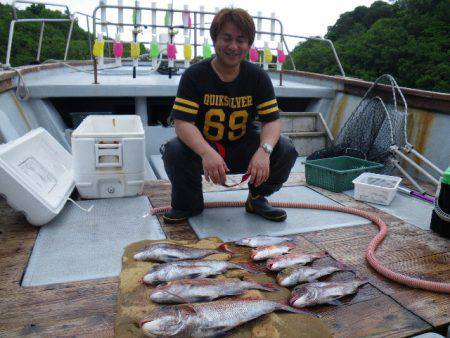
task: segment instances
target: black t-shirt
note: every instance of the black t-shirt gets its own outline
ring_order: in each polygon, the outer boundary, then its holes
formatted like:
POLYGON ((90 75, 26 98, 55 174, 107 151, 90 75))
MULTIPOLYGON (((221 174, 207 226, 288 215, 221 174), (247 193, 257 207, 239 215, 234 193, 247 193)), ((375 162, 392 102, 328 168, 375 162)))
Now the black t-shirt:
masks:
POLYGON ((225 143, 235 141, 243 137, 248 129, 253 127, 253 122, 256 118, 260 121, 267 122, 279 119, 279 111, 271 80, 265 71, 247 61, 242 61, 239 74, 236 79, 231 82, 223 82, 213 70, 210 58, 188 68, 181 77, 176 98, 171 112, 172 118, 195 123, 206 140, 225 143))

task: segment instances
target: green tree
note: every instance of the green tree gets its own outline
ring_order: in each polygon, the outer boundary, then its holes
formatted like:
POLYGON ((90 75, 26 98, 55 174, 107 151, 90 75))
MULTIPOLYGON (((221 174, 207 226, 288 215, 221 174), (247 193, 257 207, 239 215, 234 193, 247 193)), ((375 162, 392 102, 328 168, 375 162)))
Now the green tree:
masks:
MULTIPOLYGON (((326 37, 333 41, 336 49, 347 75, 371 81, 384 73, 388 73, 396 77, 400 85, 428 90, 450 92, 450 36, 447 31, 450 26, 450 0, 400 0, 389 3, 378 1, 373 3, 369 8, 362 6, 341 15, 336 24, 328 28, 326 37)), ((329 47, 325 42, 306 41, 297 45, 292 54, 297 69, 328 74, 338 74, 338 68, 329 47)), ((289 70, 290 64, 286 63, 285 68, 289 70)))
MULTIPOLYGON (((11 52, 11 65, 14 66, 29 64, 36 60, 41 23, 16 23, 15 27, 11 52)), ((70 25, 70 22, 46 22, 45 26, 40 60, 52 59, 63 59, 70 25)), ((77 22, 74 22, 68 59, 89 59, 88 33, 79 27, 77 22)), ((6 56, 6 50, 10 27, 10 23, 13 18, 11 6, 0 4, 0 43, 4 46, 0 50, 0 57, 3 63, 6 56)), ((32 5, 23 10, 17 10, 17 18, 37 18, 41 17, 52 18, 68 18, 68 15, 55 10, 46 9, 44 5, 32 5)))

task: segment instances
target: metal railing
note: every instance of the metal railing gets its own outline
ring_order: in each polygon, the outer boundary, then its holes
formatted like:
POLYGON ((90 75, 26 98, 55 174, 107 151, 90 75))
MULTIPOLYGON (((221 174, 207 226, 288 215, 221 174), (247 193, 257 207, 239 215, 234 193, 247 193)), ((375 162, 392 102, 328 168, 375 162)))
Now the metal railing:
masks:
POLYGON ((41 49, 45 25, 46 22, 70 22, 70 24, 65 50, 64 57, 64 61, 67 59, 71 38, 74 22, 77 19, 71 15, 68 6, 66 5, 52 3, 42 2, 23 0, 16 0, 12 2, 13 19, 10 24, 10 29, 9 33, 7 49, 5 65, 6 67, 10 67, 10 59, 15 25, 16 23, 27 22, 41 22, 41 28, 40 33, 37 53, 36 57, 36 61, 40 60, 41 49), (31 4, 42 5, 46 5, 66 8, 68 15, 68 19, 60 18, 57 19, 53 18, 41 18, 21 19, 17 18, 17 14, 15 5, 18 3, 31 4))
MULTIPOLYGON (((194 11, 189 10, 189 14, 193 14, 193 23, 192 28, 185 27, 184 25, 160 25, 152 23, 146 23, 142 22, 138 24, 131 23, 113 22, 108 21, 106 22, 102 22, 97 16, 98 10, 105 9, 119 9, 139 10, 161 12, 169 12, 173 15, 175 13, 184 13, 186 10, 171 9, 167 8, 145 7, 128 6, 108 5, 98 5, 93 11, 92 17, 96 19, 93 29, 94 36, 96 36, 97 29, 96 25, 117 26, 141 27, 150 28, 166 28, 170 29, 179 28, 185 28, 194 31, 194 41, 193 46, 197 47, 203 45, 198 43, 197 42, 197 35, 198 31, 208 31, 210 28, 198 27, 197 15, 209 15, 214 16, 216 12, 194 11), (99 19, 101 23, 96 23, 99 19)), ((277 22, 280 26, 280 33, 272 32, 256 31, 256 34, 277 35, 283 36, 283 26, 280 20, 275 18, 259 16, 253 16, 254 19, 268 20, 277 22)), ((289 50, 285 41, 283 41, 287 50, 289 50)), ((194 49, 194 57, 196 57, 196 49, 194 49)))
MULTIPOLYGON (((290 37, 309 40, 321 41, 329 44, 340 72, 343 77, 346 77, 346 75, 341 62, 332 41, 328 39, 317 37, 308 37, 297 35, 285 34, 282 22, 278 19, 273 17, 255 16, 251 16, 255 19, 266 20, 278 23, 280 28, 280 32, 271 32, 256 30, 256 34, 267 35, 274 35, 279 36, 287 52, 294 71, 296 67, 286 41, 285 37, 290 37)), ((197 15, 210 15, 214 16, 216 12, 194 11, 189 11, 189 13, 193 15, 193 28, 188 28, 183 25, 169 25, 159 25, 152 23, 141 23, 137 25, 133 23, 103 22, 103 25, 141 27, 152 28, 166 28, 170 29, 179 28, 186 28, 194 31, 194 58, 197 58, 197 47, 201 46, 201 44, 197 43, 197 31, 202 30, 209 30, 209 28, 202 27, 198 27, 197 22, 197 15)), ((128 6, 106 5, 98 5, 93 11, 92 17, 97 19, 96 20, 93 28, 94 36, 96 36, 96 25, 102 25, 101 20, 96 17, 98 10, 105 9, 119 9, 139 10, 161 12, 170 12, 173 18, 173 13, 182 13, 186 10, 181 10, 166 8, 144 7, 128 6), (98 19, 101 23, 96 23, 98 19)))
MULTIPOLYGON (((94 38, 97 34, 97 25, 122 27, 127 26, 137 28, 166 28, 173 31, 173 29, 178 28, 188 29, 193 31, 194 41, 194 60, 197 56, 197 47, 203 46, 198 41, 198 31, 208 31, 210 28, 199 27, 198 22, 198 17, 208 15, 214 16, 216 12, 198 11, 193 11, 189 10, 189 14, 193 14, 193 23, 192 27, 186 27, 183 25, 160 25, 153 23, 142 22, 138 24, 133 23, 115 22, 105 21, 100 18, 97 18, 98 10, 115 9, 122 10, 126 9, 131 10, 148 11, 161 12, 165 13, 170 12, 172 20, 175 13, 184 13, 185 10, 169 8, 143 7, 129 6, 109 5, 101 4, 94 8, 92 16, 79 12, 70 13, 69 7, 65 5, 43 2, 24 0, 12 1, 13 19, 10 24, 10 28, 6 58, 5 66, 10 68, 10 60, 15 24, 19 22, 42 22, 40 33, 36 61, 40 60, 41 51, 44 31, 45 26, 45 22, 71 22, 67 39, 64 57, 64 61, 66 61, 70 45, 74 21, 78 19, 74 15, 80 15, 85 16, 88 33, 88 41, 91 61, 93 58, 89 18, 92 22, 93 32, 94 38), (18 19, 15 4, 18 3, 38 4, 61 7, 65 8, 68 14, 68 19, 37 18, 31 19, 18 19)), ((293 70, 297 70, 295 64, 285 38, 287 37, 310 40, 321 41, 329 44, 336 62, 339 68, 340 74, 344 77, 346 76, 340 60, 333 43, 331 40, 318 37, 308 37, 297 35, 285 34, 282 22, 275 17, 253 16, 253 19, 259 21, 266 20, 279 25, 279 32, 274 32, 274 24, 271 32, 256 30, 256 35, 262 35, 279 36, 282 43, 286 49, 289 59, 292 65, 293 70)), ((106 29, 106 41, 111 43, 114 41, 109 39, 108 29, 106 29)), ((108 48, 110 48, 110 44, 107 44, 108 48)), ((132 41, 123 41, 127 43, 132 41)))
MULTIPOLYGON (((333 54, 336 62, 338 65, 340 72, 343 77, 346 77, 346 75, 343 68, 335 48, 333 43, 331 40, 323 38, 317 37, 308 37, 296 35, 286 34, 282 35, 283 41, 285 37, 289 37, 298 38, 309 40, 325 42, 329 44, 333 54)), ((294 70, 296 70, 295 65, 294 66, 294 70)))
MULTIPOLYGON (((86 19, 86 23, 88 34, 88 42, 90 55, 90 59, 93 60, 92 46, 91 31, 90 26, 91 24, 89 20, 90 18, 93 22, 94 18, 92 16, 81 12, 80 12, 77 11, 73 13, 73 15, 80 15, 85 17, 86 19)), ((109 39, 109 36, 107 31, 106 34, 107 39, 109 39)), ((108 47, 109 49, 109 46, 108 47)))

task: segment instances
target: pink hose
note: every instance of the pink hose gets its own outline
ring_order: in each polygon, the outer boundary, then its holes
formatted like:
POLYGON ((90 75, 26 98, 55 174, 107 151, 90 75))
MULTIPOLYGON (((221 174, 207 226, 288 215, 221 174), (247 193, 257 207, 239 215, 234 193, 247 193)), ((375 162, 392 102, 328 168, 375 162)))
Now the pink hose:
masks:
MULTIPOLYGON (((385 277, 398 283, 406 285, 413 288, 417 288, 429 291, 441 293, 450 293, 450 283, 445 283, 429 281, 410 277, 393 271, 381 264, 375 256, 374 252, 387 235, 387 226, 379 217, 371 213, 353 208, 329 205, 313 204, 294 202, 271 202, 273 206, 284 208, 293 208, 314 209, 325 210, 349 213, 357 215, 367 219, 373 222, 378 226, 380 230, 370 243, 366 251, 366 259, 373 268, 385 277)), ((234 202, 211 202, 205 203, 205 208, 228 207, 243 207, 245 202, 232 201, 234 202)), ((153 208, 152 213, 155 214, 165 212, 171 210, 170 206, 153 208)))

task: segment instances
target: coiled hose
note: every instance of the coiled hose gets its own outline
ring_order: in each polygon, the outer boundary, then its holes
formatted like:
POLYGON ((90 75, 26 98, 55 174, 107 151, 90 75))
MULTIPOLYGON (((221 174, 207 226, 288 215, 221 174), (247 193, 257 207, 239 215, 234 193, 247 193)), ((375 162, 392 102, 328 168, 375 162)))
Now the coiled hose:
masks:
MULTIPOLYGON (((445 283, 429 281, 411 277, 395 272, 384 266, 381 263, 375 256, 375 252, 377 248, 387 235, 387 226, 383 220, 377 216, 371 213, 354 208, 340 206, 302 203, 298 202, 272 202, 271 204, 276 207, 287 208, 316 209, 348 213, 363 217, 375 223, 379 228, 378 234, 372 239, 367 248, 366 253, 366 259, 373 268, 382 275, 389 279, 401 284, 411 287, 439 293, 450 293, 450 283, 445 283)), ((233 201, 231 202, 211 202, 205 203, 205 208, 230 207, 243 207, 245 202, 233 201)), ((166 206, 152 209, 152 213, 156 214, 169 211, 172 207, 166 206)))

